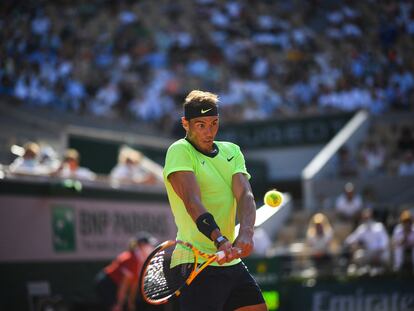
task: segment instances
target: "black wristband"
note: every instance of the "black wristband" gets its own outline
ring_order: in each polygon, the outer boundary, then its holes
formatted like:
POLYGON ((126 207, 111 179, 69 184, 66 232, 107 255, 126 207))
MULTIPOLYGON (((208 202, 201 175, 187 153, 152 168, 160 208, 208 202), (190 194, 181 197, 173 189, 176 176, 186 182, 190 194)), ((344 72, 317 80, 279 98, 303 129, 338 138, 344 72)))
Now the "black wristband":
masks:
POLYGON ((197 218, 196 223, 198 230, 211 240, 211 233, 216 229, 220 229, 214 219, 213 215, 207 212, 201 215, 197 218))

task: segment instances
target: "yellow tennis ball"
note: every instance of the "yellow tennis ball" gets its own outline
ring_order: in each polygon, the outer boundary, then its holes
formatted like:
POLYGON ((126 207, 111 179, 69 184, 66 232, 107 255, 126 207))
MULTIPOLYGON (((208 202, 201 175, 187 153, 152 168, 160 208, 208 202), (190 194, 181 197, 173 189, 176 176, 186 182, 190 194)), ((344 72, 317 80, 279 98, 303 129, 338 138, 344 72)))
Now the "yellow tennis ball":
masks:
POLYGON ((267 191, 264 197, 264 203, 269 206, 272 207, 276 207, 280 206, 283 200, 283 196, 282 193, 274 189, 267 191))

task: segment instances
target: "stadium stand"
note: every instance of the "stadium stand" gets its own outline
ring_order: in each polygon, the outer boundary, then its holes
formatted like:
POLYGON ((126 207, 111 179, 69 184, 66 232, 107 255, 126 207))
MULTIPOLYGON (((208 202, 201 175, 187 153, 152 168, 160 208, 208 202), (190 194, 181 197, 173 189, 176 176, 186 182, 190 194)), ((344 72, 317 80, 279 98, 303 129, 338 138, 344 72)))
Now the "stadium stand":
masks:
POLYGON ((161 129, 169 132, 176 119, 181 101, 187 90, 195 88, 209 89, 218 92, 223 100, 222 117, 229 120, 261 119, 307 113, 322 113, 333 110, 353 110, 364 107, 377 115, 392 110, 412 110, 413 70, 409 51, 413 50, 412 33, 412 6, 409 1, 394 2, 324 1, 309 2, 303 1, 253 3, 249 1, 183 1, 174 2, 130 1, 113 2, 109 1, 70 2, 64 1, 4 2, 3 8, 1 40, 8 43, 1 46, 1 93, 20 99, 27 105, 47 107, 56 111, 71 111, 103 117, 131 119, 141 123, 157 123, 161 129))

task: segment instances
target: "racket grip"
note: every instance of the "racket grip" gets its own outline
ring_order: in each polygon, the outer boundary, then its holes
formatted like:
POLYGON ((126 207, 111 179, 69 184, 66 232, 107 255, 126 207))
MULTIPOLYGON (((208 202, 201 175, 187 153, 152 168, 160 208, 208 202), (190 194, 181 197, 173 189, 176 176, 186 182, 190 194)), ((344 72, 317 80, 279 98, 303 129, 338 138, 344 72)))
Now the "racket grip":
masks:
POLYGON ((219 261, 225 257, 225 253, 224 251, 220 251, 216 253, 217 259, 215 260, 219 261))
MULTIPOLYGON (((216 260, 218 261, 224 258, 225 257, 225 253, 224 251, 220 251, 216 253, 217 258, 216 260)), ((238 248, 237 250, 238 254, 241 254, 242 250, 238 248)))

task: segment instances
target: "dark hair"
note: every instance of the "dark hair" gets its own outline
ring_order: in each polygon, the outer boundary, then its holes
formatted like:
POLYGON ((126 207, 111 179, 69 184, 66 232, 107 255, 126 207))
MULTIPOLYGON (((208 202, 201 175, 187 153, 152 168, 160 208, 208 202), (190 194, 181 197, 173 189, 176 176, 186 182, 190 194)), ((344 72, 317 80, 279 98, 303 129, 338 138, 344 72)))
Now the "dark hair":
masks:
POLYGON ((130 239, 129 245, 129 249, 134 249, 137 245, 148 244, 155 246, 157 243, 157 242, 156 238, 151 235, 150 233, 142 231, 143 232, 138 232, 134 237, 130 239))
POLYGON ((216 94, 209 92, 198 90, 192 90, 187 96, 183 105, 184 107, 188 105, 199 105, 202 103, 212 106, 212 107, 217 106, 218 102, 218 97, 216 94))
POLYGON ((185 119, 189 121, 191 119, 199 117, 210 116, 218 116, 218 96, 215 94, 198 90, 193 90, 186 98, 183 105, 184 111, 184 115, 185 119))

